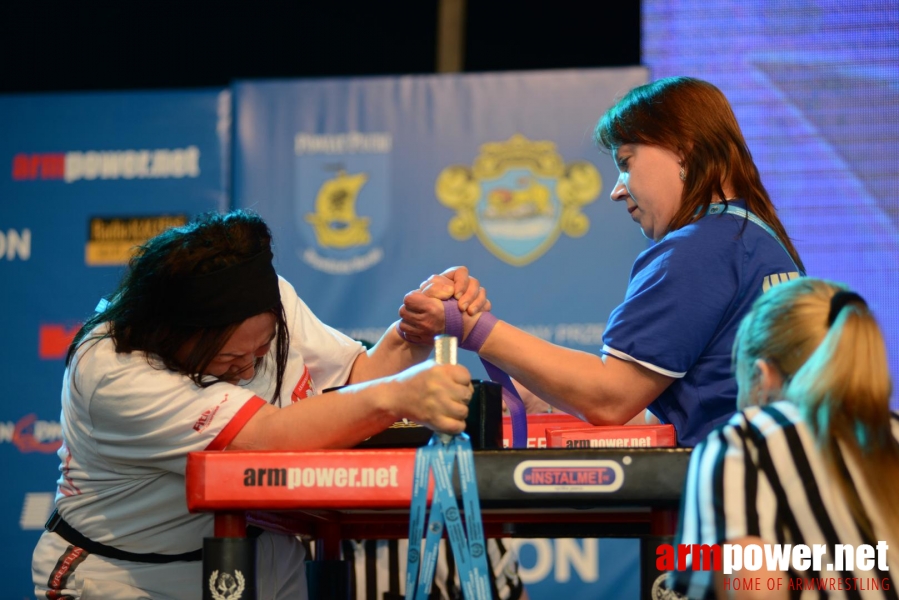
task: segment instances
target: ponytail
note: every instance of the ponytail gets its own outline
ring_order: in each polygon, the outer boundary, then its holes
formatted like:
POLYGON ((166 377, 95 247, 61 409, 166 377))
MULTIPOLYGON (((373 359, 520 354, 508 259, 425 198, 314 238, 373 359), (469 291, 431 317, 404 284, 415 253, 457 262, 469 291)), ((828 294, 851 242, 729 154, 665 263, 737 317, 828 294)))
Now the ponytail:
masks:
POLYGON ((860 298, 841 307, 834 306, 834 298, 845 292, 838 292, 831 300, 831 306, 836 309, 835 319, 820 344, 793 376, 784 391, 784 398, 799 406, 858 523, 870 537, 874 536, 853 482, 844 466, 841 451, 852 459, 894 538, 899 538, 899 455, 899 445, 892 436, 889 403, 892 389, 883 335, 873 316, 860 298))

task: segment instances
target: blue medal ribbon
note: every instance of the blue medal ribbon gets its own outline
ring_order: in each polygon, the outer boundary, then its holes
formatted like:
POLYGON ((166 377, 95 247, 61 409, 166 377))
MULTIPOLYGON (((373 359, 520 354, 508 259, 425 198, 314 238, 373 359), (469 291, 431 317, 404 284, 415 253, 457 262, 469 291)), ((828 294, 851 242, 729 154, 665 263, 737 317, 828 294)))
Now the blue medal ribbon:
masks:
POLYGON ((459 574, 464 598, 468 600, 491 600, 490 572, 487 563, 485 542, 475 475, 472 446, 468 436, 463 433, 444 441, 438 434, 434 434, 428 444, 417 450, 410 512, 409 549, 405 593, 406 600, 425 600, 430 594, 441 539, 445 527, 459 574), (452 483, 454 466, 457 461, 465 518, 464 527, 452 483), (427 494, 430 476, 434 472, 434 494, 426 533, 424 527, 427 510, 427 494), (422 552, 422 537, 426 543, 422 552))

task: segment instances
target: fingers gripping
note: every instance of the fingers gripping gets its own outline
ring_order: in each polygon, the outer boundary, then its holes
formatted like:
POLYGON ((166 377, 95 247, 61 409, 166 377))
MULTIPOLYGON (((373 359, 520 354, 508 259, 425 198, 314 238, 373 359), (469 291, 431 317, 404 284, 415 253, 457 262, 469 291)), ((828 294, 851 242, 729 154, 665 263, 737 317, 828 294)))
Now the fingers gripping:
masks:
POLYGON ((402 320, 398 327, 400 334, 405 340, 420 344, 432 344, 434 336, 443 333, 445 328, 445 314, 443 306, 443 302, 427 296, 423 292, 414 291, 407 294, 404 299, 404 303, 397 312, 402 320))
POLYGON ((472 393, 470 374, 465 367, 457 365, 436 365, 426 371, 427 379, 425 383, 426 391, 422 396, 422 404, 429 417, 427 424, 435 430, 447 433, 459 433, 465 430, 465 420, 468 414, 468 406, 472 393))

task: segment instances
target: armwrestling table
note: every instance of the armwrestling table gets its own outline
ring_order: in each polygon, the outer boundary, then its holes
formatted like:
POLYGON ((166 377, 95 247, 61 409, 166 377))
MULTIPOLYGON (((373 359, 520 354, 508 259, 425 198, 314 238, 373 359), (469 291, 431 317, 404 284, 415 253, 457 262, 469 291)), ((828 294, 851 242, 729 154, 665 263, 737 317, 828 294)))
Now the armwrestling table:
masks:
MULTIPOLYGON (((245 539, 247 523, 278 532, 307 535, 314 539, 317 561, 337 561, 341 539, 386 539, 407 537, 415 455, 415 449, 292 452, 198 452, 189 454, 187 470, 187 500, 190 511, 214 513, 214 539, 245 539)), ((641 538, 643 597, 654 579, 655 546, 651 540, 669 541, 676 529, 678 508, 691 450, 682 448, 566 449, 475 450, 474 457, 485 537, 563 538, 612 537, 641 538)), ((207 549, 204 553, 204 583, 225 567, 207 563, 216 560, 207 549)))

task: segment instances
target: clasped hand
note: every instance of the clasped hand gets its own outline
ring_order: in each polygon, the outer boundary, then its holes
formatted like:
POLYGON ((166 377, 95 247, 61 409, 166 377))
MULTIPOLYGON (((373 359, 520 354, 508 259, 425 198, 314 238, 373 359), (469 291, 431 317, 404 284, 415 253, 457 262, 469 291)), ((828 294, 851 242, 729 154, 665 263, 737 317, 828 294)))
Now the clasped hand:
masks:
POLYGON ((435 336, 445 333, 445 310, 443 301, 452 298, 456 299, 463 318, 463 341, 478 321, 481 312, 490 311, 491 304, 486 295, 486 291, 476 278, 470 276, 467 267, 457 266, 431 276, 421 284, 419 288, 406 294, 398 313, 402 320, 397 327, 405 340, 418 344, 432 344, 435 336))

